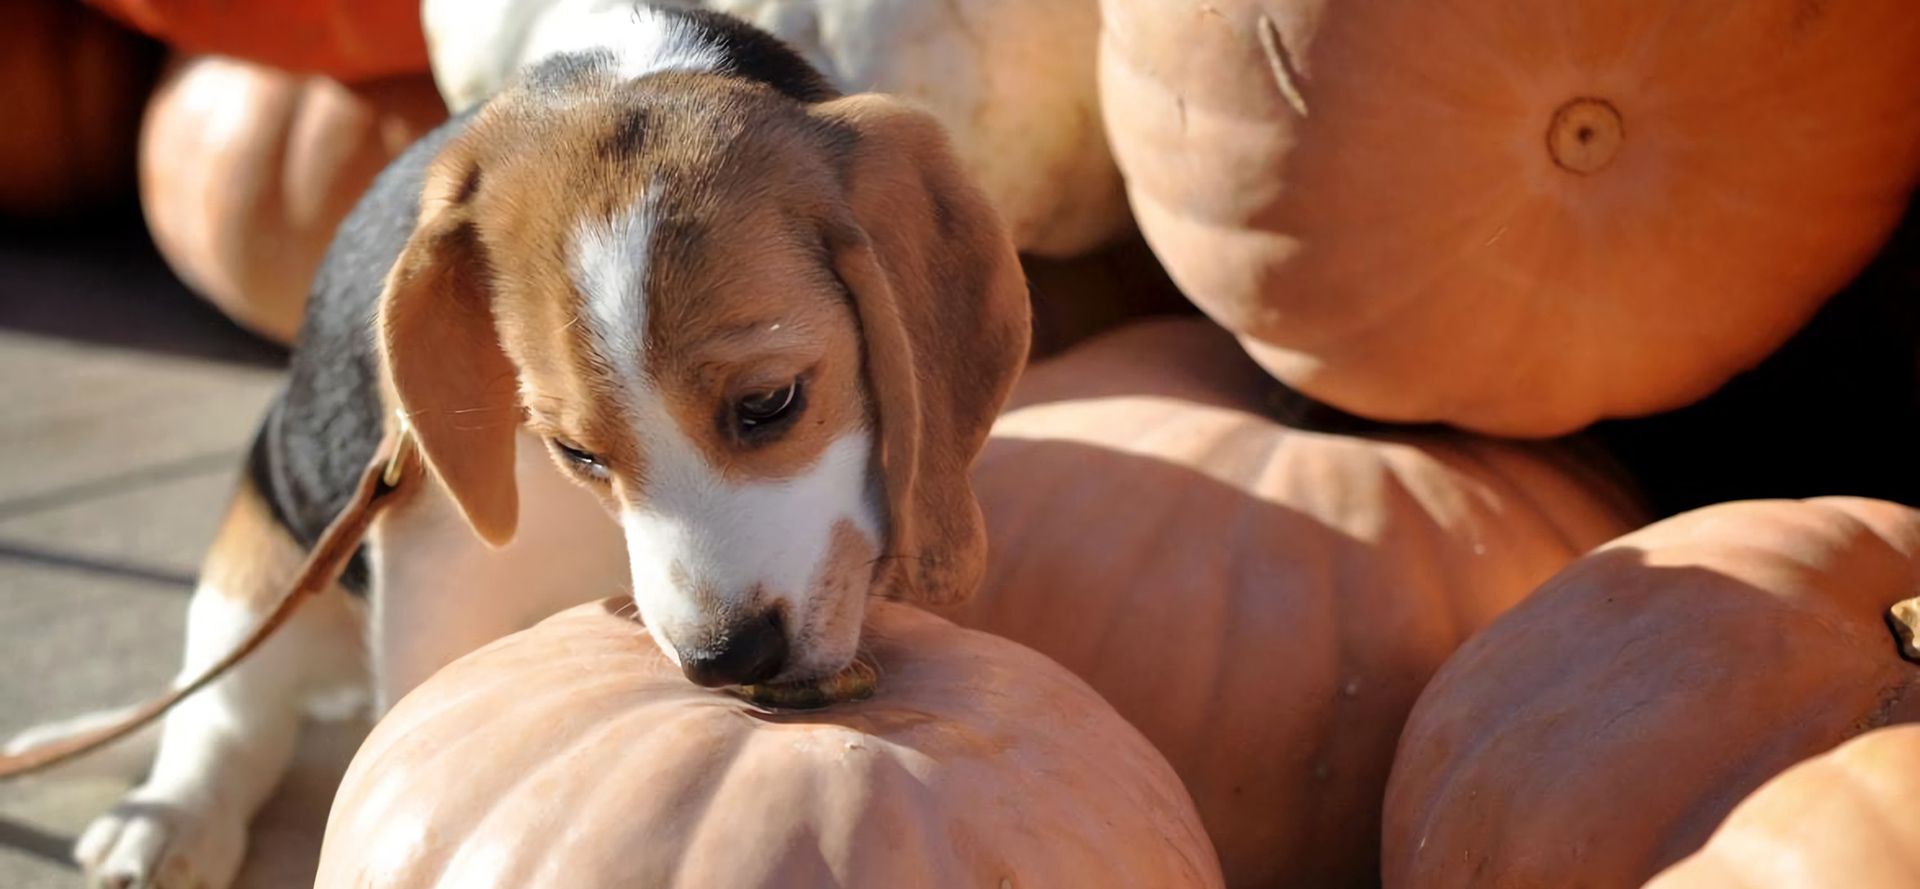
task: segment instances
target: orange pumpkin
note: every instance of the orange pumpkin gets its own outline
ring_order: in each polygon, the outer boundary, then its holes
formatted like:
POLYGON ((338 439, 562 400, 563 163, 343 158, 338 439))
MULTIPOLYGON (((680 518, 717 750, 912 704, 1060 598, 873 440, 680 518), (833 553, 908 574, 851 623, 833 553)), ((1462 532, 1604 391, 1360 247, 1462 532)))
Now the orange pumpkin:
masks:
POLYGON ((1740 803, 1703 849, 1649 882, 1647 889, 1909 889, 1920 884, 1920 820, 1913 817, 1913 802, 1920 799, 1920 725, 1877 729, 1787 770, 1740 803))
POLYGON ((0 31, 0 108, 6 111, 5 127, 0 127, 0 216, 41 217, 77 211, 132 193, 134 151, 141 108, 153 81, 159 55, 150 44, 89 9, 66 0, 19 0, 7 6, 5 29, 0 31))
POLYGON ((1221 886, 1217 862, 1188 797, 1164 759, 1084 683, 1033 651, 893 602, 871 604, 866 645, 880 675, 871 698, 809 711, 763 711, 735 697, 689 684, 614 599, 573 609, 455 662, 409 694, 379 722, 347 771, 328 820, 316 889, 441 886, 590 889, 656 886, 749 887, 1129 887, 1178 889, 1221 886))
POLYGON ((155 94, 143 126, 140 165, 142 202, 151 235, 174 272, 240 324, 281 343, 289 343, 301 322, 311 280, 338 225, 387 162, 447 115, 429 76, 415 75, 349 87, 327 78, 298 75, 225 57, 178 59, 155 94))
POLYGON ((428 57, 417 0, 122 0, 86 0, 90 4, 184 52, 221 54, 299 72, 314 73, 352 81, 428 71, 428 57))
POLYGON ((1889 607, 1920 587, 1920 512, 1882 501, 1830 497, 1806 501, 1747 501, 1698 509, 1614 541, 1566 569, 1461 649, 1426 689, 1407 724, 1389 788, 1382 838, 1385 887, 1634 887, 1699 848, 1737 802, 1783 769, 1874 727, 1920 720, 1920 667, 1902 660, 1885 620, 1889 607))
POLYGON ((1262 414, 1272 382, 1235 347, 1231 335, 1200 319, 1137 323, 1030 368, 979 459, 973 483, 989 526, 991 561, 980 594, 951 612, 958 621, 1031 645, 1081 675, 1154 742, 1187 783, 1219 853, 1230 886, 1344 886, 1369 884, 1376 875, 1379 807, 1401 722, 1427 679, 1460 642, 1577 555, 1639 523, 1639 512, 1616 484, 1567 450, 1478 440, 1456 435, 1372 439, 1298 431, 1262 414))
POLYGON ((1386 421, 1442 421, 1499 435, 1548 436, 1603 418, 1646 414, 1688 404, 1767 356, 1863 265, 1897 220, 1920 171, 1920 21, 1910 0, 1752 0, 1733 5, 1666 0, 1503 0, 1482 4, 1405 0, 1103 0, 1101 92, 1111 139, 1140 225, 1182 289, 1285 382, 1345 410, 1386 421))

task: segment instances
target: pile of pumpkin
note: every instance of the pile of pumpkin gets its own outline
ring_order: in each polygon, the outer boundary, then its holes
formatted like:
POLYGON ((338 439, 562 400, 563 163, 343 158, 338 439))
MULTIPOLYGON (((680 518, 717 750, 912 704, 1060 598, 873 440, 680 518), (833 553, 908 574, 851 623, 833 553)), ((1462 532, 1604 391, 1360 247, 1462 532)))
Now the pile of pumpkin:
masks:
MULTIPOLYGON (((1920 20, 1907 0, 1690 2, 1333 0, 705 0, 786 36, 844 88, 905 92, 937 112, 1017 235, 1034 285, 1037 354, 974 471, 993 551, 983 588, 939 614, 875 603, 869 645, 881 672, 870 699, 784 712, 688 687, 611 604, 574 610, 459 661, 397 705, 360 751, 335 804, 319 878, 323 886, 891 886, 1888 887, 1920 884, 1920 679, 1910 647, 1920 564, 1919 453, 1920 225, 1904 220, 1920 173, 1920 20)), ((142 197, 157 242, 185 279, 253 328, 284 339, 330 226, 383 158, 447 111, 476 103, 539 47, 543 22, 615 0, 271 0, 216 27, 213 2, 100 1, 181 47, 248 55, 176 59, 146 115, 142 197), (303 15, 364 23, 326 51, 257 41, 303 15)))

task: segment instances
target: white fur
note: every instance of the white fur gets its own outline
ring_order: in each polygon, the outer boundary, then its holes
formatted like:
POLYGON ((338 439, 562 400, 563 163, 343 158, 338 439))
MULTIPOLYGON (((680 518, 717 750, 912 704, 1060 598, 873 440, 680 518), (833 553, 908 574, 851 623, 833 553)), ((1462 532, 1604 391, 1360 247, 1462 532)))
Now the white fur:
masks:
POLYGON ((569 258, 571 275, 584 298, 587 322, 596 339, 597 353, 624 381, 642 381, 644 364, 643 344, 647 325, 647 303, 643 289, 649 268, 652 233, 658 215, 657 188, 650 181, 639 205, 601 225, 584 225, 575 233, 569 258))
MULTIPOLYGON (((181 702, 164 719, 157 756, 148 779, 113 810, 95 820, 77 841, 75 856, 94 878, 140 886, 225 886, 232 880, 245 853, 249 817, 274 789, 292 756, 306 701, 365 683, 364 662, 357 644, 358 617, 342 592, 332 591, 305 605, 248 660, 205 690, 181 702)), ((264 617, 259 590, 227 591, 203 583, 191 598, 182 679, 196 675, 240 642, 264 617)), ((289 578, 257 576, 249 582, 280 585, 289 578)))
MULTIPOLYGON (((646 462, 645 489, 629 492, 622 514, 636 603, 655 641, 677 664, 686 645, 699 645, 706 636, 775 602, 786 603, 795 643, 819 642, 832 649, 851 645, 850 640, 813 640, 805 634, 815 616, 833 610, 817 600, 835 525, 844 519, 876 541, 879 524, 866 495, 871 443, 867 432, 851 433, 833 442, 813 465, 794 478, 746 483, 729 482, 678 425, 645 368, 644 346, 648 312, 644 289, 657 202, 650 196, 612 221, 584 226, 574 237, 570 266, 586 304, 586 321, 602 355, 621 377, 617 408, 622 410, 646 462)), ((796 644, 789 670, 800 671, 851 652, 804 650, 796 644)))
POLYGON ((835 524, 846 519, 871 539, 878 539, 877 524, 863 495, 871 445, 867 433, 850 433, 833 442, 810 469, 791 479, 733 485, 722 480, 672 425, 648 435, 649 477, 644 502, 629 506, 623 516, 636 603, 658 642, 677 660, 676 648, 718 620, 737 614, 742 607, 784 603, 801 626, 825 603, 811 601, 823 579, 835 524), (669 569, 675 564, 699 591, 675 588, 669 569))
POLYGON ((616 75, 626 81, 665 71, 720 71, 728 62, 726 56, 713 46, 701 42, 699 33, 647 6, 587 9, 574 16, 560 16, 540 19, 529 36, 526 59, 536 62, 559 53, 603 49, 616 55, 616 75))

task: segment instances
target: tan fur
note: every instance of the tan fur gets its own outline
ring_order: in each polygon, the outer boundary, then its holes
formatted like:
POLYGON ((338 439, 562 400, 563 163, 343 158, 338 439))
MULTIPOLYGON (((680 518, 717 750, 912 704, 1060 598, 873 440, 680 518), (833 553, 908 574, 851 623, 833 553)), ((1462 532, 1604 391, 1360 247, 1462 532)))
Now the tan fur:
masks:
POLYGON ((504 545, 514 534, 518 507, 513 478, 514 431, 519 427, 515 369, 502 352, 470 211, 444 195, 448 183, 433 180, 423 196, 420 224, 390 273, 381 304, 379 324, 386 375, 428 463, 477 533, 491 545, 504 545))
POLYGON ((980 574, 985 539, 967 480, 968 467, 1023 361, 1028 331, 1026 292, 1013 249, 992 209, 961 173, 942 132, 931 117, 879 96, 858 96, 807 107, 731 77, 669 72, 635 82, 580 84, 557 104, 529 94, 493 102, 436 162, 422 220, 385 300, 386 360, 400 401, 419 430, 424 452, 478 532, 497 543, 511 529, 513 509, 499 418, 524 419, 535 434, 564 440, 599 455, 610 467, 609 501, 644 484, 648 459, 616 411, 614 361, 595 352, 567 266, 570 240, 585 221, 610 219, 648 197, 660 209, 647 274, 646 368, 683 431, 730 480, 781 479, 813 463, 832 440, 877 425, 890 522, 881 582, 890 596, 942 601, 967 594, 980 574), (807 412, 781 440, 751 449, 732 441, 720 421, 725 406, 753 391, 779 388, 797 375, 807 382, 807 412), (518 401, 508 405, 502 374, 517 369, 518 401), (638 132, 637 149, 614 140, 638 132))
POLYGON ((308 554, 272 516, 264 497, 248 478, 242 477, 218 526, 218 532, 203 559, 199 574, 200 583, 236 604, 266 612, 274 607, 299 572, 308 554))
POLYGON ((879 410, 891 522, 885 592, 932 603, 970 596, 984 569, 986 542, 981 516, 969 482, 969 468, 1022 366, 1029 336, 1027 293, 1015 253, 983 195, 965 179, 937 122, 885 97, 867 95, 825 103, 814 112, 859 134, 845 170, 846 202, 852 215, 836 233, 834 265, 855 296, 868 348, 868 375, 879 410))
POLYGON ((842 521, 833 530, 831 547, 822 568, 823 586, 829 594, 828 600, 841 606, 818 613, 810 625, 799 630, 804 635, 830 637, 850 623, 857 626, 865 617, 864 599, 836 595, 849 587, 870 582, 875 558, 878 554, 875 545, 850 522, 842 521))

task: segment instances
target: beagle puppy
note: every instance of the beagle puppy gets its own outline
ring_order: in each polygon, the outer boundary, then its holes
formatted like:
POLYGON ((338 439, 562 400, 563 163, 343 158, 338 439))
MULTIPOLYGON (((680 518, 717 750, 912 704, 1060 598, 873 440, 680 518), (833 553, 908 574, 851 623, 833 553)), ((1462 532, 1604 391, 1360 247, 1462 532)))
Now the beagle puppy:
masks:
MULTIPOLYGON (((775 38, 721 14, 639 7, 609 20, 604 45, 557 54, 529 68, 508 91, 426 136, 385 170, 344 223, 318 274, 287 384, 265 417, 189 608, 184 677, 224 654, 262 618, 348 495, 389 423, 404 415, 429 469, 430 483, 382 515, 337 589, 308 604, 253 657, 165 718, 149 778, 84 833, 75 853, 95 881, 113 886, 226 887, 243 859, 247 822, 287 768, 303 714, 370 688, 376 713, 454 658, 562 608, 629 588, 647 631, 693 682, 709 687, 811 678, 837 671, 853 658, 870 595, 937 603, 970 593, 982 569, 985 540, 967 471, 1026 356, 1028 294, 1013 246, 991 206, 958 167, 942 129, 926 114, 879 95, 841 96, 775 38)), ((102 713, 30 734, 22 746, 113 717, 102 713)))

